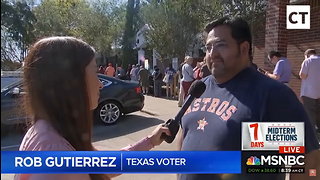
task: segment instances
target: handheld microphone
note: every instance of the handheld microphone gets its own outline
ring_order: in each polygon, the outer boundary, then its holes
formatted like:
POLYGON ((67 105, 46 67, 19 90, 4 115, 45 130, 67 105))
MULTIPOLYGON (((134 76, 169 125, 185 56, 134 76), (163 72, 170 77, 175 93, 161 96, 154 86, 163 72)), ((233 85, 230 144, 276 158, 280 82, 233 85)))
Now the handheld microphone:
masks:
POLYGON ((161 138, 165 140, 168 143, 172 143, 175 138, 180 126, 181 119, 184 114, 195 98, 199 98, 202 95, 206 88, 206 86, 202 81, 198 80, 193 82, 189 90, 189 94, 182 107, 174 119, 170 119, 162 126, 170 128, 169 129, 171 134, 171 136, 169 136, 164 133, 161 136, 161 138))

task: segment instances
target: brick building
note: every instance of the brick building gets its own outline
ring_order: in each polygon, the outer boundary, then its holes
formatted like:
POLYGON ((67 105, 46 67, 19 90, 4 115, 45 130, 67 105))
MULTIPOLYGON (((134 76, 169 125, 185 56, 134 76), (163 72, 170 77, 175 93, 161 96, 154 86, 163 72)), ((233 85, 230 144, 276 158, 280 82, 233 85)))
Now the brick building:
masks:
POLYGON ((268 5, 266 11, 266 18, 265 29, 261 30, 258 35, 254 40, 253 45, 254 57, 254 61, 258 66, 268 70, 272 72, 273 68, 270 64, 267 59, 267 53, 272 50, 279 51, 281 54, 289 59, 292 65, 292 73, 293 75, 290 82, 290 86, 299 97, 301 81, 298 77, 299 69, 300 71, 301 64, 304 59, 304 51, 307 49, 312 48, 316 49, 317 53, 320 54, 320 0, 268 0, 268 5), (296 30, 286 29, 286 5, 310 5, 310 12, 311 16, 310 23, 310 29, 304 29, 296 30))

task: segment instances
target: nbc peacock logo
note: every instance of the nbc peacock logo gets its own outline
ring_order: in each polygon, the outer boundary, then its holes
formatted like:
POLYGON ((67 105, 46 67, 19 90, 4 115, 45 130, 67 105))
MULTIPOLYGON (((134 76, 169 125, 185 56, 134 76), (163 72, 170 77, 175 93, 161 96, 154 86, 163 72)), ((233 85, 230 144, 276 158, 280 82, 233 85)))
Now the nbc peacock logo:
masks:
POLYGON ((260 165, 261 163, 260 164, 260 159, 255 156, 250 156, 252 157, 248 158, 246 164, 249 165, 260 165))

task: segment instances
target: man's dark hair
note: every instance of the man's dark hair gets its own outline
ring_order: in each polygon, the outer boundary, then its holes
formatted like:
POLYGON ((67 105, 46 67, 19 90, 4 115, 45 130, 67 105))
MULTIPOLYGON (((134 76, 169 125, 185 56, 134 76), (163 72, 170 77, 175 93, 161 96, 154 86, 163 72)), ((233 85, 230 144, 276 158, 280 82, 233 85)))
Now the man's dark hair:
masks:
POLYGON ((281 56, 281 54, 277 51, 270 51, 268 55, 270 59, 274 57, 275 56, 280 58, 281 56))
POLYGON ((228 26, 231 30, 231 34, 232 36, 237 42, 239 44, 245 41, 247 41, 249 44, 249 53, 250 61, 252 61, 252 38, 250 28, 247 22, 243 19, 239 17, 232 18, 226 17, 224 17, 217 20, 215 20, 209 23, 205 26, 205 32, 208 33, 214 28, 218 26, 224 25, 228 26))
POLYGON ((311 55, 315 55, 316 53, 315 49, 307 49, 304 54, 305 55, 308 57, 311 55))

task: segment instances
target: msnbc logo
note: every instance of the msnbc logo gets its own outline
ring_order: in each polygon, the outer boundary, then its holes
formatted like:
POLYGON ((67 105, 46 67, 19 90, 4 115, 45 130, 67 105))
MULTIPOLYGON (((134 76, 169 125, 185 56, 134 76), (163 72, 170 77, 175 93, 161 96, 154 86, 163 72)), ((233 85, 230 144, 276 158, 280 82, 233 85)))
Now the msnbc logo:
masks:
POLYGON ((260 165, 260 159, 255 156, 250 156, 252 157, 248 158, 246 164, 249 165, 260 165))

